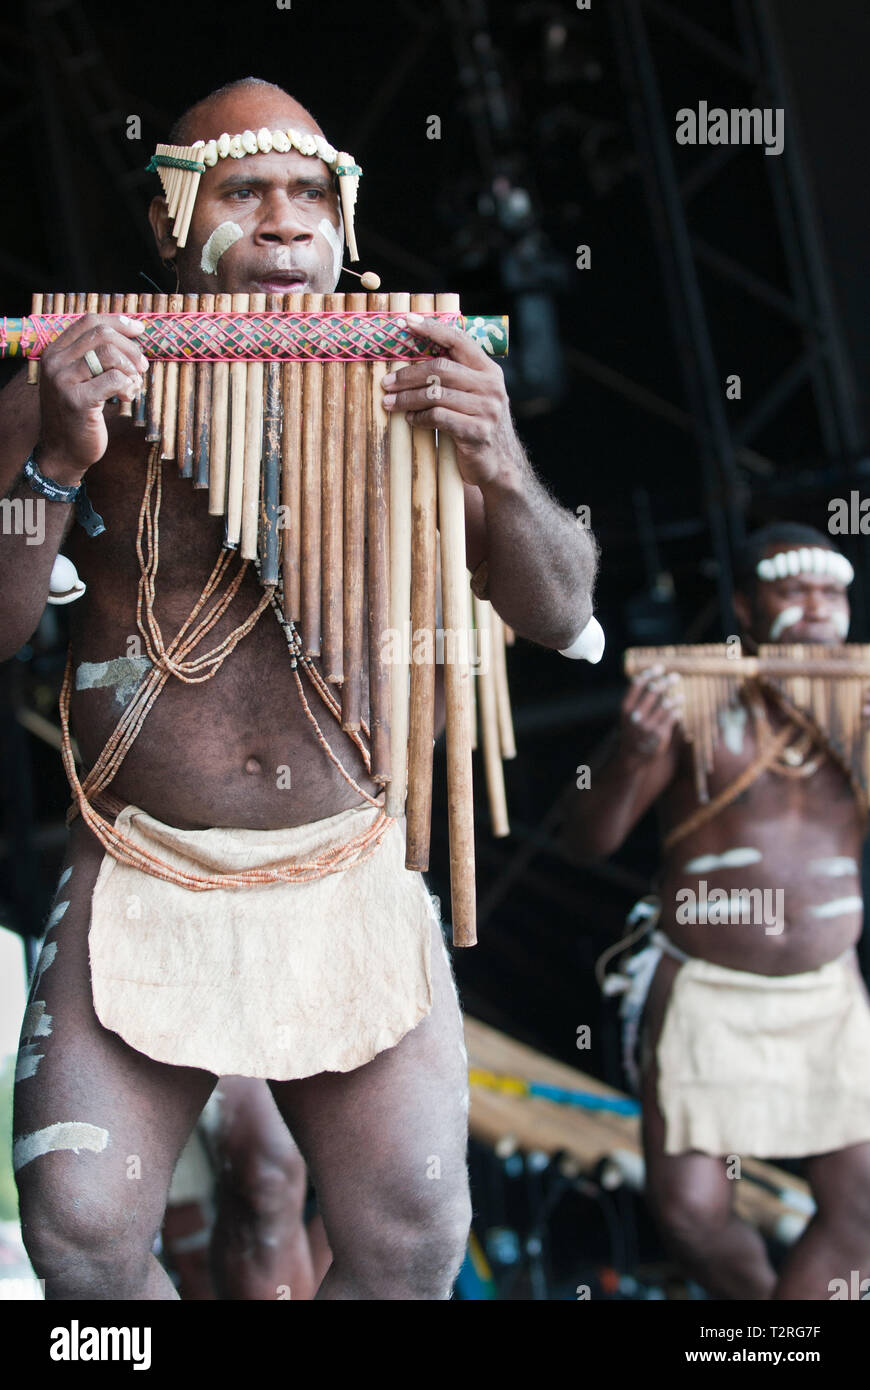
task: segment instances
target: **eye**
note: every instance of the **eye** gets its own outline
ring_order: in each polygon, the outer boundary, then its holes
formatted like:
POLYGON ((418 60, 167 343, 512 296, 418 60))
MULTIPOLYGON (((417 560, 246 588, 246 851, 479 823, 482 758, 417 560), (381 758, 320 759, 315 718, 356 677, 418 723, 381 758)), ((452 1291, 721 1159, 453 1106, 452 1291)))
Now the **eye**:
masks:
POLYGON ((310 188, 302 191, 302 196, 313 201, 319 201, 325 197, 323 190, 316 188, 310 188))
POLYGON ((248 200, 254 196, 253 190, 248 188, 237 188, 230 191, 228 196, 232 199, 239 200, 248 200))

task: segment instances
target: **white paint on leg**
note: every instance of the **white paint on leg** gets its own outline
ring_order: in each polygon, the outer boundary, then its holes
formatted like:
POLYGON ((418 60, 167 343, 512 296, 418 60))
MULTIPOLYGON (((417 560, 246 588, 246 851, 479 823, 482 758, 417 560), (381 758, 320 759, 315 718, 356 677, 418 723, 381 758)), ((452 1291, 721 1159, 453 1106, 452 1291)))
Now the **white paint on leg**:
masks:
POLYGON ((46 934, 54 928, 64 916, 69 906, 69 900, 57 904, 52 911, 49 917, 46 927, 46 934))
POLYGON ((225 221, 217 226, 208 238, 202 250, 201 259, 201 269, 208 274, 216 274, 219 260, 232 245, 244 236, 243 230, 239 224, 231 221, 225 221))
POLYGON ((792 605, 781 610, 772 624, 769 633, 769 640, 774 643, 786 629, 800 624, 804 617, 804 609, 798 605, 792 605))
POLYGON ((21 1032, 23 1037, 27 1039, 48 1036, 52 1033, 52 1016, 45 1013, 45 1001, 37 1000, 28 1005, 24 1015, 21 1032))
POLYGON ((19 1050, 14 1079, 14 1085, 34 1075, 45 1053, 37 1051, 37 1044, 29 1043, 21 1046, 19 1050))
POLYGON ((763 856, 757 849, 750 847, 738 847, 719 854, 709 854, 700 856, 688 862, 684 867, 684 872, 695 873, 704 873, 720 869, 737 868, 760 862, 763 856))
POLYGON ((50 968, 57 954, 58 948, 56 942, 44 944, 36 968, 32 992, 36 993, 44 973, 50 968))
POLYGON ((71 1151, 77 1154, 83 1149, 96 1153, 102 1152, 106 1147, 109 1135, 107 1130, 84 1122, 59 1122, 17 1139, 13 1146, 13 1171, 17 1171, 38 1157, 52 1152, 71 1151))
POLYGON ((826 919, 862 911, 864 902, 860 896, 848 896, 840 899, 836 899, 809 909, 811 916, 822 919, 826 919))
POLYGON ((853 858, 842 856, 834 856, 829 858, 824 858, 810 861, 808 865, 808 872, 828 877, 838 877, 858 874, 858 864, 853 858))

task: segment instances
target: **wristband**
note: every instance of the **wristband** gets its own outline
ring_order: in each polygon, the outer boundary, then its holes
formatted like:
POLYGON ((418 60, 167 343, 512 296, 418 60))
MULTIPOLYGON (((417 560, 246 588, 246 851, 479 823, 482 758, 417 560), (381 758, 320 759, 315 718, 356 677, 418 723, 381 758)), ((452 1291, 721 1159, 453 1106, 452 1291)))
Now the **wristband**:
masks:
POLYGON ((51 501, 75 504, 76 519, 90 537, 94 537, 104 533, 106 529, 101 516, 95 510, 88 496, 84 479, 78 486, 66 486, 42 475, 33 453, 25 463, 23 472, 28 484, 33 491, 51 501))
POLYGON ((41 472, 32 452, 24 466, 24 475, 31 489, 48 500, 66 503, 74 502, 78 496, 81 485, 67 486, 45 477, 41 472))
POLYGON ((593 615, 582 631, 566 649, 560 649, 560 654, 572 659, 584 659, 596 665, 602 657, 605 645, 605 637, 602 627, 593 615))

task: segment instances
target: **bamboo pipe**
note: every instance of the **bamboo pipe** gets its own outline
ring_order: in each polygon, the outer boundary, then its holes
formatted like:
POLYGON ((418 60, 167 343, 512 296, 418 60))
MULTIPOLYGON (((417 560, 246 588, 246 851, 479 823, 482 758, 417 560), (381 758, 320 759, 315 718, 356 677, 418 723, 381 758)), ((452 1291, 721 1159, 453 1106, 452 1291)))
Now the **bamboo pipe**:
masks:
MULTIPOLYGON (((322 507, 322 533, 321 548, 322 578, 322 642, 324 675, 328 682, 340 684, 343 679, 343 546, 345 383, 344 364, 340 362, 327 362, 323 369, 322 507)), ((344 294, 327 294, 324 298, 325 312, 340 311, 344 308, 344 294)))
MULTIPOLYGON (((408 769, 406 868, 424 872, 428 867, 431 818, 435 680, 436 572, 437 535, 436 526, 437 464, 435 436, 431 429, 413 428, 412 433, 412 527, 411 616, 413 655, 411 666, 408 769)), ((434 295, 412 295, 412 311, 423 314, 434 312, 434 295)))
MULTIPOLYGON (((369 717, 371 744, 371 776, 382 785, 389 783, 391 776, 390 750, 391 706, 390 666, 387 649, 390 613, 389 534, 389 416, 383 405, 382 381, 388 370, 386 362, 374 361, 368 364, 370 399, 368 417, 368 475, 366 492, 367 514, 367 566, 369 686, 369 717)), ((373 312, 388 312, 389 295, 373 293, 368 295, 368 309, 373 312)))
MULTIPOLYGON (((301 492, 301 632, 305 655, 319 657, 321 650, 321 444, 323 417, 323 364, 317 360, 303 363, 303 402, 301 492)), ((322 311, 324 295, 310 293, 303 296, 303 308, 306 313, 322 311)))
MULTIPOLYGON (((404 817, 407 788, 411 615, 412 455, 411 428, 403 413, 393 411, 389 421, 390 481, 390 625, 398 645, 390 670, 391 698, 391 779, 386 788, 385 807, 388 816, 404 817)), ((406 314, 410 308, 410 294, 397 292, 389 295, 390 313, 406 314)), ((403 364, 395 359, 390 364, 390 371, 397 371, 403 364)))
MULTIPOLYGON (((469 661, 469 647, 464 486, 457 462, 455 443, 447 433, 439 432, 437 444, 438 514, 440 541, 446 719, 446 740, 451 897, 453 946, 472 946, 476 941, 475 859, 472 756, 469 717, 471 699, 469 661)), ((436 296, 435 309, 441 312, 459 312, 459 295, 443 293, 436 296)))

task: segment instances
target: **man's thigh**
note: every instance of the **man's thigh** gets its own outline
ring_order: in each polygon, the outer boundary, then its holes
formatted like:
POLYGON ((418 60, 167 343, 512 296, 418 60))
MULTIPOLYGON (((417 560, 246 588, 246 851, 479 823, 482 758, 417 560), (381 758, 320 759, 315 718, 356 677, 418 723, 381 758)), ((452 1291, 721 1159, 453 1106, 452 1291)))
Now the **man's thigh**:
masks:
POLYGON ((94 1238, 94 1226, 103 1222, 107 1229, 124 1223, 141 1233, 160 1224, 165 1194, 175 1161, 216 1079, 207 1072, 162 1065, 133 1050, 116 1034, 103 1028, 93 1010, 87 945, 91 895, 102 858, 102 847, 79 821, 72 831, 67 857, 32 984, 23 1027, 15 1090, 14 1155, 25 1227, 43 1216, 68 1225, 68 1235, 94 1238))
POLYGON ((309 1165, 330 1240, 338 1243, 363 1220, 380 1220, 386 1210, 400 1217, 467 1202, 467 1143, 468 1075, 462 1020, 449 962, 438 925, 432 924, 433 1006, 429 1014, 394 1046, 350 1073, 325 1073, 300 1081, 270 1083, 279 1107, 309 1165))
POLYGON ((732 1208, 734 1184, 727 1179, 725 1163, 722 1158, 694 1151, 672 1154, 666 1152, 666 1122, 659 1103, 657 1050, 675 977, 681 963, 666 955, 660 962, 651 986, 644 1014, 641 1042, 641 1079, 642 1131, 645 1163, 647 1196, 656 1215, 667 1225, 693 1221, 701 1214, 713 1222, 724 1220, 732 1208))

